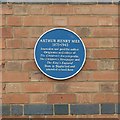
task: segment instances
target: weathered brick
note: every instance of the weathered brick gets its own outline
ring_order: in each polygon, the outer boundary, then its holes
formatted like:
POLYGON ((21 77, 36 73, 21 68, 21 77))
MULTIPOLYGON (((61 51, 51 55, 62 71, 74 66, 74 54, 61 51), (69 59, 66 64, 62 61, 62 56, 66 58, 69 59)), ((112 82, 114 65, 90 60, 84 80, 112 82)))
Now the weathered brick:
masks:
POLYGON ((29 37, 30 31, 28 28, 22 27, 23 28, 19 27, 16 27, 18 28, 14 28, 14 37, 17 38, 25 38, 29 37))
POLYGON ((99 39, 99 46, 100 48, 105 47, 114 47, 114 43, 113 45, 114 41, 112 38, 101 38, 103 39, 99 39))
POLYGON ((84 43, 86 48, 98 48, 99 46, 99 39, 97 38, 98 39, 94 38, 84 38, 82 39, 84 43))
POLYGON ((52 24, 52 17, 50 16, 26 16, 28 17, 24 17, 23 22, 24 26, 51 26, 52 24))
POLYGON ((23 38, 22 41, 23 48, 34 48, 36 41, 37 40, 33 38, 25 39, 27 38, 23 38))
POLYGON ((67 5, 54 5, 56 6, 49 5, 51 6, 47 6, 45 10, 45 13, 48 14, 61 15, 69 14, 73 14, 74 13, 73 6, 71 5, 65 6, 67 5))
POLYGON ((25 71, 34 71, 37 70, 35 71, 39 70, 34 61, 26 61, 22 63, 22 70, 25 71))
POLYGON ((17 104, 17 103, 20 104, 24 103, 24 104, 29 102, 29 96, 26 94, 14 94, 10 93, 12 94, 3 94, 3 98, 2 99, 3 103, 10 104, 10 103, 17 104))
POLYGON ((86 60, 86 62, 83 68, 83 70, 96 70, 97 68, 97 61, 93 60, 86 60))
MULTIPOLYGON (((29 35, 31 38, 34 37, 36 37, 34 40, 38 41, 36 40, 42 35, 43 31, 43 27, 29 27, 30 32, 29 35)), ((29 42, 31 40, 30 38, 29 42)))
POLYGON ((6 47, 9 48, 22 48, 22 41, 17 39, 7 39, 6 42, 6 47))
POLYGON ((22 17, 18 16, 8 16, 7 19, 7 23, 5 23, 9 26, 22 26, 22 17))
POLYGON ((93 28, 94 27, 90 28, 92 38, 93 37, 106 37, 104 38, 109 37, 118 37, 119 33, 118 35, 118 29, 115 27, 95 27, 93 28))
POLYGON ((43 92, 45 92, 43 93, 48 92, 53 92, 53 84, 48 82, 43 82, 45 83, 28 83, 23 85, 23 91, 26 92, 33 92, 31 93, 36 92, 40 92, 38 93, 43 92), (49 89, 48 90, 48 88, 49 88, 49 89))
POLYGON ((34 14, 38 15, 41 14, 45 14, 46 6, 47 5, 33 5, 31 6, 30 4, 29 9, 29 14, 36 15, 34 14))
POLYGON ((112 49, 108 50, 110 49, 106 50, 108 49, 104 50, 100 49, 102 50, 93 50, 93 58, 118 58, 118 50, 116 49, 110 50, 112 49))
POLYGON ((118 79, 118 72, 116 71, 94 71, 93 76, 93 80, 100 81, 117 81, 118 79))
POLYGON ((2 73, 2 80, 5 82, 21 82, 19 81, 24 82, 25 82, 29 80, 29 78, 28 73, 24 72, 8 71, 10 72, 5 71, 5 72, 2 73))
POLYGON ((78 93, 77 96, 77 103, 82 103, 80 104, 87 103, 91 103, 91 97, 92 97, 91 93, 78 93))
POLYGON ((4 48, 3 49, 6 47, 6 43, 5 39, 2 39, 1 37, 0 42, 0 48, 4 48))
POLYGON ((13 29, 8 27, 6 28, 2 28, 2 37, 5 38, 12 38, 13 36, 12 32, 13 30, 13 29))
POLYGON ((99 114, 99 105, 97 104, 90 104, 92 105, 82 104, 84 105, 80 104, 82 105, 72 105, 70 106, 71 112, 71 114, 75 115, 74 114, 76 115, 81 114, 85 114, 83 115, 88 114, 99 114))
POLYGON ((22 90, 21 83, 9 83, 7 84, 6 84, 4 88, 7 94, 8 93, 17 93, 22 92, 22 90))
POLYGON ((68 17, 68 25, 71 26, 93 26, 97 25, 97 18, 93 16, 72 16, 68 17))
POLYGON ((14 14, 17 15, 27 15, 28 11, 28 5, 24 5, 20 4, 17 5, 16 3, 14 6, 14 14))
POLYGON ((30 60, 34 58, 33 55, 33 50, 31 49, 18 49, 14 50, 14 54, 13 52, 14 56, 14 60, 15 59, 18 60, 16 59, 26 60, 30 60))
POLYGON ((118 101, 118 95, 117 94, 109 93, 110 94, 106 93, 105 94, 103 93, 95 93, 97 94, 93 94, 92 97, 92 103, 117 103, 118 101))
POLYGON ((103 15, 108 14, 110 15, 111 14, 117 14, 118 9, 116 5, 108 5, 110 6, 106 5, 102 4, 104 5, 94 5, 94 7, 91 7, 91 13, 94 14, 105 14, 103 15))
POLYGON ((91 7, 93 6, 87 5, 76 5, 78 6, 73 6, 74 14, 91 14, 91 7))
POLYGON ((44 103, 45 105, 47 98, 45 94, 30 94, 30 103, 34 103, 34 104, 38 103, 43 104, 44 103))
POLYGON ((78 27, 74 30, 72 31, 74 31, 81 37, 86 38, 84 37, 89 37, 91 33, 91 32, 89 28, 90 27, 78 27))
POLYGON ((56 16, 54 17, 53 18, 53 25, 58 26, 67 26, 67 17, 63 16, 56 16))
POLYGON ((115 112, 115 104, 102 104, 101 107, 101 113, 104 114, 114 114, 115 112))
POLYGON ((6 62, 5 66, 6 70, 11 71, 20 71, 22 68, 21 62, 17 61, 9 61, 7 62, 6 62))
POLYGON ((100 86, 100 91, 103 92, 114 92, 115 90, 115 84, 113 83, 101 83, 100 86))
POLYGON ((2 56, 1 54, 0 58, 2 58, 2 60, 12 60, 13 58, 13 50, 11 49, 5 49, 4 51, 3 49, 1 53, 0 51, 0 55, 2 52, 2 56))
POLYGON ((48 94, 47 97, 47 103, 53 104, 62 103, 76 103, 76 95, 74 94, 48 94))
POLYGON ((68 105, 66 104, 55 104, 54 107, 55 115, 68 115, 69 114, 68 111, 68 105))
POLYGON ((5 15, 13 14, 13 8, 12 4, 6 4, 8 5, 4 4, 2 6, 2 14, 7 14, 5 15))
POLYGON ((42 73, 37 71, 34 71, 30 73, 30 77, 29 75, 31 81, 44 81, 45 79, 44 73, 43 75, 42 73))
POLYGON ((113 24, 112 21, 112 17, 110 16, 101 16, 99 17, 98 18, 98 25, 103 26, 111 26, 113 24))
POLYGON ((24 115, 52 115, 53 113, 53 106, 51 105, 41 105, 43 104, 39 105, 41 104, 37 105, 38 104, 34 105, 35 104, 31 105, 33 104, 29 105, 25 105, 24 108, 24 115))
POLYGON ((64 84, 60 83, 62 84, 58 83, 56 84, 55 89, 56 92, 64 92, 62 93, 67 92, 95 92, 99 91, 99 84, 96 82, 92 83, 94 82, 84 82, 86 83, 82 82, 73 82, 64 84), (63 91, 62 89, 63 87, 63 91))
POLYGON ((103 70, 114 70, 115 69, 114 65, 115 67, 115 61, 111 59, 108 59, 104 60, 106 59, 102 59, 98 61, 98 69, 103 70))
POLYGON ((23 106, 19 105, 11 105, 11 114, 14 115, 22 115, 23 113, 23 106))

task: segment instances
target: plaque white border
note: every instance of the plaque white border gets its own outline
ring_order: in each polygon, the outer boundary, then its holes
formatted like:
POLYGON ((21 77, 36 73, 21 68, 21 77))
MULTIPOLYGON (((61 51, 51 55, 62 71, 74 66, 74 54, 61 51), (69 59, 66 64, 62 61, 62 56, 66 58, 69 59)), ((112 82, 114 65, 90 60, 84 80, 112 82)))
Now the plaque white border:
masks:
POLYGON ((58 27, 57 28, 53 28, 49 30, 48 30, 41 35, 38 39, 35 45, 34 50, 34 59, 37 66, 43 74, 50 78, 54 79, 55 80, 65 80, 70 78, 76 75, 77 73, 78 75, 78 71, 79 73, 82 69, 85 63, 86 59, 86 48, 81 38, 73 31, 66 28, 58 27), (49 75, 42 71, 42 70, 38 64, 36 59, 35 54, 36 47, 38 43, 38 42, 40 39, 41 38, 48 32, 53 31, 51 30, 56 30, 57 29, 61 29, 66 30, 73 33, 80 39, 82 43, 84 48, 85 54, 84 60, 81 66, 77 72, 76 72, 72 75, 68 77, 63 78, 59 78, 53 77, 49 75))

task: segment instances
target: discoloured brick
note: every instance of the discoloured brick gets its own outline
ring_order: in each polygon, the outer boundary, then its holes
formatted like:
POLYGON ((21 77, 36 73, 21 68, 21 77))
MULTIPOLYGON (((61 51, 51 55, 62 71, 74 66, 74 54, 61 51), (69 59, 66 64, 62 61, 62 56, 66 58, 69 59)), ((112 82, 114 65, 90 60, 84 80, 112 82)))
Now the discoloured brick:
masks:
POLYGON ((38 104, 40 105, 25 105, 24 108, 24 115, 52 115, 53 113, 53 106, 51 105, 44 105, 40 104, 42 105, 38 104))
POLYGON ((2 115, 6 116, 4 115, 10 115, 10 106, 8 105, 3 105, 2 108, 2 115))
POLYGON ((14 115, 22 115, 23 113, 23 106, 19 105, 11 105, 11 114, 14 115))
POLYGON ((114 114, 115 112, 115 105, 113 104, 102 104, 101 107, 101 113, 104 114, 114 114))
POLYGON ((99 112, 99 105, 97 104, 93 105, 95 104, 91 105, 86 105, 82 104, 84 105, 72 105, 70 106, 71 110, 71 114, 74 114, 72 115, 77 114, 75 115, 82 114, 98 114, 99 112))
POLYGON ((55 115, 68 115, 68 105, 66 104, 58 104, 54 105, 54 107, 55 115))

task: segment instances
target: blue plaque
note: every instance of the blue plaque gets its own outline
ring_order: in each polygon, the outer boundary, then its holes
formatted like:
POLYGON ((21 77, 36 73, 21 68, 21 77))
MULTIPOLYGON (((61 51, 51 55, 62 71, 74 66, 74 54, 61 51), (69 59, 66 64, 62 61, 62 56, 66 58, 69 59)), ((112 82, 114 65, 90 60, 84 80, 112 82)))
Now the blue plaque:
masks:
POLYGON ((40 36, 40 37, 37 41, 34 50, 34 57, 36 64, 41 71, 43 73, 47 76, 54 79, 59 80, 64 80, 72 77, 78 73, 82 68, 85 62, 86 58, 86 49, 84 44, 80 37, 77 34, 70 30, 65 28, 55 28, 46 32, 40 36))

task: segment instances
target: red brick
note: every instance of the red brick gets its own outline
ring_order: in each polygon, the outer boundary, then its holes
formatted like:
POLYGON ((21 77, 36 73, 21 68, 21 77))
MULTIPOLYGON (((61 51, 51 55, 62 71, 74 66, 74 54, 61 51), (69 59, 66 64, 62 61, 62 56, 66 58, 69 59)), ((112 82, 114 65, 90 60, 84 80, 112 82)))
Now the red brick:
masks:
POLYGON ((0 48, 5 48, 6 47, 5 43, 6 45, 5 40, 4 38, 0 38, 0 48))
POLYGON ((10 26, 22 26, 22 17, 18 16, 8 16, 7 19, 7 25, 10 26))
POLYGON ((22 41, 17 39, 7 39, 6 42, 7 48, 22 48, 22 41))
POLYGON ((70 83, 65 83, 67 84, 60 83, 62 84, 59 83, 55 85, 55 92, 59 92, 60 94, 60 92, 64 93, 67 92, 65 93, 71 92, 69 93, 73 92, 71 93, 75 92, 73 93, 80 92, 95 92, 99 91, 99 83, 95 82, 94 83, 92 82, 73 82, 75 83, 72 82, 70 83))
POLYGON ((6 24, 6 16, 2 15, 1 17, 0 15, 0 25, 5 26, 6 24))
POLYGON ((2 78, 3 82, 25 82, 29 80, 29 78, 28 73, 22 72, 11 71, 7 72, 3 72, 2 74, 2 78))
POLYGON ((115 83, 101 83, 100 86, 100 91, 105 93, 106 92, 116 92, 115 89, 115 83))
POLYGON ((43 33, 43 27, 29 27, 30 32, 29 36, 32 37, 36 37, 36 41, 43 33))
POLYGON ((35 44, 37 40, 38 39, 32 38, 28 38, 30 39, 23 38, 22 41, 23 48, 34 48, 35 44))
POLYGON ((92 98, 92 102, 95 103, 118 103, 118 94, 108 93, 103 94, 105 93, 95 93, 97 94, 93 94, 92 98))
POLYGON ((91 94, 89 93, 80 93, 78 94, 77 95, 77 103, 80 103, 85 104, 83 103, 87 104, 85 103, 91 103, 91 94))
POLYGON ((116 27, 117 28, 113 27, 95 27, 97 28, 93 28, 89 29, 91 30, 91 36, 94 37, 92 36, 97 37, 110 37, 108 38, 113 37, 118 37, 119 33, 118 35, 118 28, 116 27))
POLYGON ((7 14, 5 15, 9 14, 13 14, 13 5, 11 4, 3 4, 2 7, 2 14, 7 14))
MULTIPOLYGON (((31 72, 30 76, 30 80, 33 81, 45 81, 45 75, 39 71, 40 72, 36 71, 32 71, 34 72, 31 72)), ((48 78, 47 76, 46 78, 48 78)))
POLYGON ((96 70, 97 68, 97 61, 93 60, 86 60, 85 64, 83 68, 83 70, 96 70))
POLYGON ((115 61, 111 59, 102 59, 98 61, 98 69, 103 70, 115 70, 115 61))
POLYGON ((43 82, 41 83, 30 83, 24 84, 23 88, 24 92, 27 92, 32 93, 30 92, 34 93, 35 91, 35 93, 40 92, 38 93, 44 92, 45 93, 49 92, 53 92, 53 84, 48 82, 43 82))
POLYGON ((63 16, 54 16, 53 19, 53 25, 56 26, 67 26, 67 17, 63 16))
POLYGON ((26 61, 22 63, 22 70, 25 71, 34 71, 34 70, 38 71, 39 70, 34 61, 26 61))
POLYGON ((43 104, 44 103, 45 105, 46 101, 46 95, 44 94, 30 94, 30 103, 35 103, 33 104, 39 103, 43 104))
POLYGON ((13 103, 14 104, 18 104, 16 103, 20 104, 22 103, 26 104, 24 103, 29 103, 29 96, 26 94, 3 94, 2 102, 5 104, 13 103))
POLYGON ((23 22, 24 22, 24 26, 51 26, 52 24, 52 17, 50 16, 26 16, 28 17, 24 17, 23 22))
POLYGON ((120 17, 118 16, 113 16, 112 21, 113 25, 118 25, 119 23, 119 21, 120 17))
MULTIPOLYGON (((6 50, 2 50, 2 59, 5 60, 12 60, 13 58, 13 53, 12 49, 4 49, 6 50)), ((0 58, 1 58, 1 57, 0 56, 0 58)))
POLYGON ((45 8, 45 13, 48 14, 53 14, 51 15, 55 14, 53 15, 59 15, 72 14, 74 13, 73 6, 71 5, 58 5, 52 6, 54 5, 50 5, 45 8))
POLYGON ((24 38, 29 37, 30 32, 29 28, 25 28, 21 27, 23 28, 17 27, 19 28, 14 28, 14 37, 17 38, 24 38))
POLYGON ((104 50, 100 49, 101 50, 93 50, 93 58, 118 58, 118 50, 116 49, 108 49, 104 50))
POLYGON ((114 40, 111 38, 103 38, 99 39, 99 46, 100 48, 105 47, 114 47, 114 43, 113 45, 114 40))
POLYGON ((76 5, 73 6, 74 14, 91 14, 91 7, 93 6, 89 5, 79 5, 75 6, 76 5))
POLYGON ((8 83, 7 85, 6 83, 5 89, 6 93, 17 93, 15 92, 19 93, 17 92, 22 92, 21 85, 21 83, 8 83))
POLYGON ((97 38, 98 39, 94 38, 84 38, 82 39, 84 43, 86 48, 98 48, 99 46, 99 39, 97 38))
POLYGON ((62 103, 63 104, 64 103, 68 103, 66 104, 71 103, 76 103, 76 95, 74 94, 48 94, 47 97, 47 103, 53 104, 62 103))
POLYGON ((91 7, 91 14, 105 14, 103 15, 108 14, 110 14, 108 15, 113 14, 118 14, 118 6, 116 5, 95 5, 91 7))
POLYGON ((11 28, 2 28, 2 37, 5 38, 9 38, 13 37, 12 31, 14 30, 11 28))
POLYGON ((14 14, 17 15, 22 15, 20 16, 25 15, 29 14, 28 13, 28 5, 24 5, 20 4, 17 5, 16 3, 14 6, 14 14))
POLYGON ((98 25, 97 24, 97 18, 93 16, 71 16, 69 17, 68 18, 68 25, 71 26, 89 26, 87 25, 92 26, 98 25))
POLYGON ((118 72, 116 71, 94 71, 93 74, 93 80, 100 81, 117 81, 118 79, 118 72))
POLYGON ((41 14, 45 14, 45 11, 47 6, 45 5, 33 5, 31 6, 30 4, 29 9, 29 14, 35 15, 36 13, 36 15, 41 14), (38 13, 38 11, 39 11, 39 12, 38 13))
POLYGON ((29 49, 18 49, 14 50, 14 59, 18 59, 27 60, 25 59, 30 60, 34 58, 33 55, 33 50, 29 49))
POLYGON ((6 70, 11 71, 20 71, 22 69, 22 65, 20 61, 7 61, 5 66, 6 70))
POLYGON ((113 25, 112 21, 112 17, 110 16, 101 16, 99 17, 98 18, 98 25, 103 26, 109 26, 113 25))

